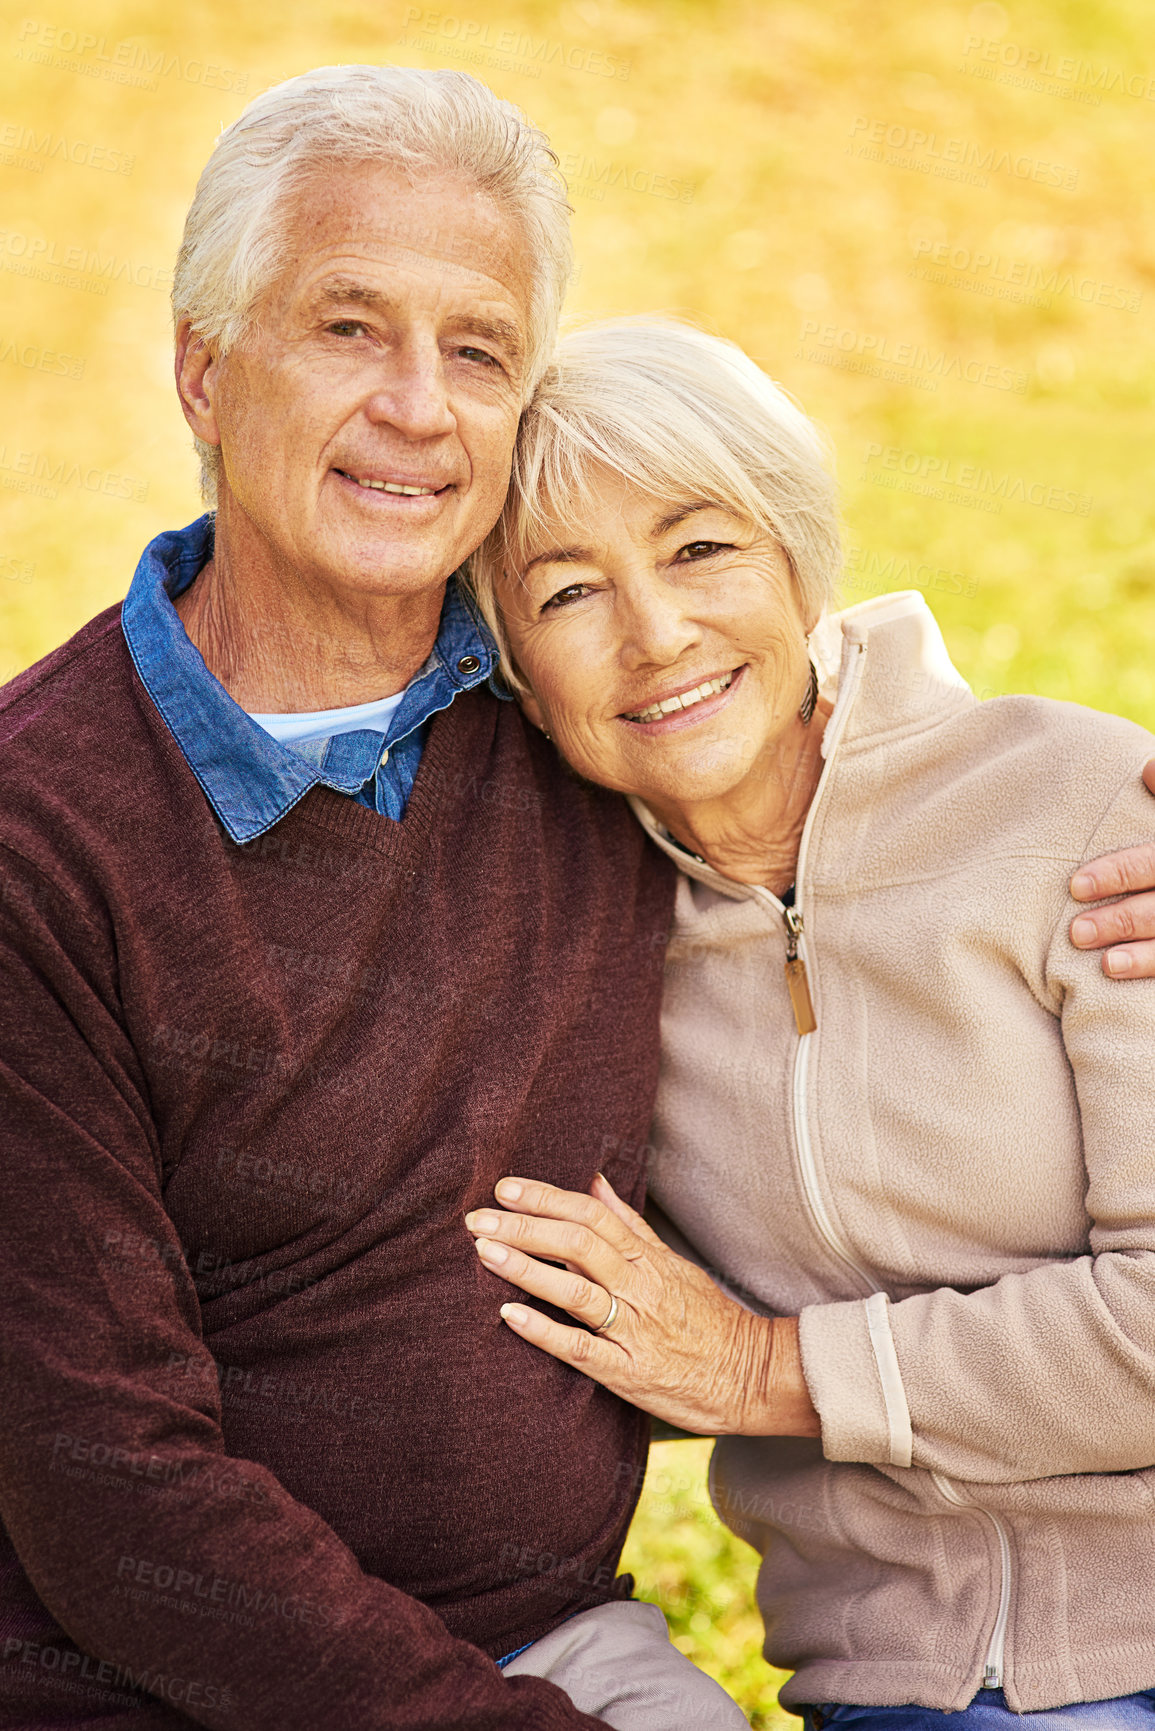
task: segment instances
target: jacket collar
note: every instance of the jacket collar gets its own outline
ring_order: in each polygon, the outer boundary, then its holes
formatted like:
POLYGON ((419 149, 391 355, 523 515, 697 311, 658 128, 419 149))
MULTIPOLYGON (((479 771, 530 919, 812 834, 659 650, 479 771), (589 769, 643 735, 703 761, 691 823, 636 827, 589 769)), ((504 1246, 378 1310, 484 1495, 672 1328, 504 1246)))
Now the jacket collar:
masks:
MULTIPOLYGON (((837 750, 864 749, 883 740, 925 731, 975 704, 973 693, 950 659, 940 629, 923 596, 917 591, 901 591, 872 598, 820 619, 811 636, 811 650, 819 675, 821 694, 834 704, 822 741, 822 755, 829 761, 837 750)), ((731 880, 678 845, 640 799, 630 795, 630 806, 652 840, 689 876, 730 897, 749 900, 756 887, 731 880)))

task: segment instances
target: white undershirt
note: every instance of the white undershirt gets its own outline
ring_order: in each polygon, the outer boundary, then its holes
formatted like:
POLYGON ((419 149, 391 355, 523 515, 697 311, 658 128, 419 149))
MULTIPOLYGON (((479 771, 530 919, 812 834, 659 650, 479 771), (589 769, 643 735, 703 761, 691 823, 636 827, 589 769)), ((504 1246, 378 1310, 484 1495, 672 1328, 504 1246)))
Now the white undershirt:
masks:
POLYGON ((338 735, 361 730, 387 733, 390 722, 405 695, 403 691, 389 697, 354 706, 311 712, 277 713, 250 713, 250 718, 280 743, 289 745, 308 739, 327 739, 338 735))

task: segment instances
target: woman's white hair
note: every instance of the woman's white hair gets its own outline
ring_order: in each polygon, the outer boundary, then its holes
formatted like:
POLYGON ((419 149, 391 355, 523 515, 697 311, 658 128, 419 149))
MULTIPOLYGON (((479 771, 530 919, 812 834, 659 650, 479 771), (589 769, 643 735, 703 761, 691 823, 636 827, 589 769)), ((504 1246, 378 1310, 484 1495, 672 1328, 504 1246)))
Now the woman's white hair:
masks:
POLYGON ((621 318, 585 326, 564 336, 521 419, 508 498, 498 523, 468 564, 469 582, 502 651, 502 678, 520 696, 527 690, 510 651, 501 613, 499 583, 515 581, 529 559, 555 538, 587 532, 591 482, 605 469, 623 478, 640 492, 673 507, 706 501, 727 507, 776 537, 789 559, 804 609, 816 616, 829 604, 842 571, 837 498, 826 441, 815 423, 738 346, 674 319, 621 318))
MULTIPOLYGON (((187 320, 195 334, 221 355, 245 335, 260 297, 290 262, 292 241, 283 219, 295 191, 319 166, 380 163, 410 174, 448 173, 477 185, 521 225, 532 260, 526 384, 527 397, 548 359, 572 265, 566 187, 547 139, 518 109, 465 72, 351 64, 321 68, 283 82, 256 97, 219 138, 196 187, 176 265, 172 300, 175 324, 187 320)), ((214 503, 220 451, 198 440, 205 500, 214 503)))

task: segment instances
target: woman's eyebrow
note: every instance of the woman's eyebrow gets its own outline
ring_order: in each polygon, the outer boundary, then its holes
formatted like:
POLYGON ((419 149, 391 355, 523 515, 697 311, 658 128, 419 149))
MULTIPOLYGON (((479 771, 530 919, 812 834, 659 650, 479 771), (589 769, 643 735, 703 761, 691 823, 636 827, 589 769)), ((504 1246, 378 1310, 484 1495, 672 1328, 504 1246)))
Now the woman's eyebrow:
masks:
POLYGON ((530 559, 523 568, 523 575, 527 574, 534 566, 544 563, 593 563, 594 555, 589 549, 576 547, 553 549, 542 552, 530 559))
POLYGON ((717 508, 715 501, 700 501, 678 508, 657 520, 650 531, 649 538, 656 541, 694 514, 706 510, 717 508))

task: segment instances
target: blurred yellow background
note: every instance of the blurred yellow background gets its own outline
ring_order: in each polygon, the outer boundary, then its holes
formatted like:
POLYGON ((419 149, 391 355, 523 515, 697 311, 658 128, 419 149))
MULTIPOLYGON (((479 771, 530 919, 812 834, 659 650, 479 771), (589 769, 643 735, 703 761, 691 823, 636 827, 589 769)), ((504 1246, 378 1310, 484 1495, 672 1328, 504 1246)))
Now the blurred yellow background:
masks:
MULTIPOLYGON (((46 0, 47 11, 6 11, 0 27, 0 368, 5 408, 0 436, 0 680, 7 679, 124 593, 143 544, 199 513, 192 449, 172 393, 167 292, 185 209, 216 134, 264 86, 316 64, 357 59, 467 68, 522 106, 551 134, 571 186, 580 269, 570 305, 580 313, 661 309, 688 314, 741 343, 828 427, 838 452, 847 530, 846 599, 889 588, 922 587, 976 691, 1033 690, 1119 711, 1155 726, 1155 548, 1149 483, 1155 246, 1148 231, 1155 96, 1150 0, 1026 0, 1021 4, 856 0, 464 1, 461 12, 366 0, 279 4, 46 0)), ((680 1643, 729 1684, 758 1725, 779 1724, 775 1677, 757 1657, 751 1553, 721 1532, 704 1501, 705 1444, 658 1446, 626 1563, 670 1615, 680 1643)))

